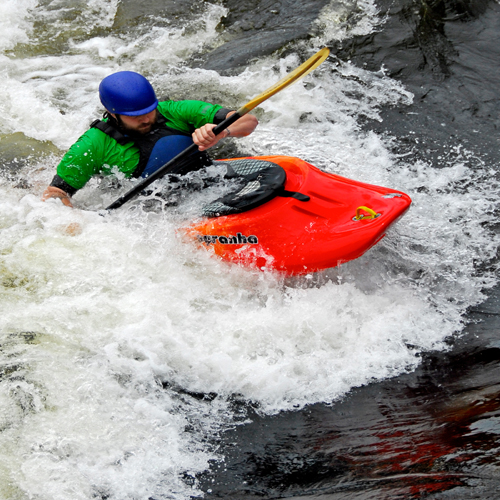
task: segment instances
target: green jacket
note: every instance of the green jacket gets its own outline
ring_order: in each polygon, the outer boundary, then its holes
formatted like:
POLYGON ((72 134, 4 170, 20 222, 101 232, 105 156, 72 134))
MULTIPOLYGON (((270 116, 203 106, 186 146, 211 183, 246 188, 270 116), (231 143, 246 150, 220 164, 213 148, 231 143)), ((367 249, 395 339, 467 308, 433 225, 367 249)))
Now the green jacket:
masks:
MULTIPOLYGON (((129 178, 137 167, 139 160, 139 150, 132 142, 122 146, 112 138, 100 130, 92 127, 82 135, 71 147, 63 157, 57 168, 57 174, 62 180, 75 189, 80 189, 88 182, 93 175, 98 174, 111 175, 115 168, 129 178)), ((166 119, 166 125, 182 132, 192 133, 196 129, 208 123, 214 123, 214 116, 223 107, 219 105, 215 105, 200 101, 190 100, 174 101, 168 100, 159 103, 157 109, 166 119)))

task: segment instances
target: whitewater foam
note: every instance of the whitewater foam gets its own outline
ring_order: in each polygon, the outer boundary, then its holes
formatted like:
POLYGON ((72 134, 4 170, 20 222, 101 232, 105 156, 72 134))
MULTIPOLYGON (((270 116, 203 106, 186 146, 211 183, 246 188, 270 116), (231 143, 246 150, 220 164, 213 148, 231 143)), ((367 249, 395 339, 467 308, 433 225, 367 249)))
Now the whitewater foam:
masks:
MULTIPOLYGON (((395 140, 362 130, 362 119, 380 120, 380 106, 407 106, 413 95, 383 72, 373 73, 331 59, 309 76, 270 99, 255 111, 262 123, 254 134, 238 142, 240 148, 253 154, 287 154, 301 157, 327 171, 408 192, 414 200, 410 211, 379 244, 360 259, 317 275, 291 279, 229 265, 182 242, 175 230, 214 194, 198 192, 161 211, 145 210, 146 196, 109 214, 98 213, 134 182, 119 178, 120 189, 104 189, 96 178, 74 196, 76 210, 65 207, 57 200, 41 203, 40 194, 52 178, 59 157, 32 157, 14 177, 0 177, 0 339, 1 367, 5 375, 0 381, 0 495, 7 499, 184 498, 199 494, 196 478, 217 456, 216 434, 236 422, 235 400, 265 415, 337 399, 354 387, 415 369, 422 351, 446 348, 446 338, 461 331, 464 310, 483 299, 483 290, 496 283, 495 271, 487 265, 495 257, 498 240, 487 227, 499 193, 488 166, 464 148, 435 165, 421 161, 410 163, 392 153, 395 140)), ((23 133, 26 137, 67 148, 102 111, 96 94, 100 79, 121 68, 147 72, 159 93, 175 98, 208 96, 228 107, 239 107, 283 76, 325 40, 350 35, 327 32, 335 17, 331 9, 322 16, 322 33, 280 60, 272 55, 252 63, 239 75, 222 77, 215 72, 184 67, 184 61, 205 44, 217 45, 216 24, 226 11, 215 5, 189 21, 197 30, 164 25, 152 30, 143 25, 122 34, 112 30, 117 3, 92 4, 78 17, 90 34, 66 43, 64 52, 23 55, 21 45, 32 43, 34 19, 55 21, 44 42, 59 28, 71 39, 76 29, 74 21, 65 21, 61 11, 25 2, 16 11, 10 7, 5 17, 9 37, 3 39, 1 63, 0 103, 3 134, 23 133), (95 19, 104 31, 92 32, 95 19)), ((375 25, 375 13, 369 3, 358 22, 359 32, 368 33, 375 25)))

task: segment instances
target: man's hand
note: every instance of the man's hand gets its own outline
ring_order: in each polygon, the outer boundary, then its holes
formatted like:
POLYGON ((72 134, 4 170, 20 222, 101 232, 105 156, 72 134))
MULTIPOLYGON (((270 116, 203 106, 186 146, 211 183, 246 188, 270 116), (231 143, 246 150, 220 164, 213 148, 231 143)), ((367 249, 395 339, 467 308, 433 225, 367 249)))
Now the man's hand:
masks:
MULTIPOLYGON (((229 136, 234 137, 243 137, 247 136, 253 132, 258 124, 257 118, 251 114, 246 114, 234 122, 230 127, 230 131, 226 129, 216 136, 213 132, 216 125, 214 124, 207 124, 195 130, 192 136, 194 143, 198 146, 200 151, 205 150, 213 146, 223 139, 229 136)), ((235 111, 227 113, 226 118, 232 115, 235 111)))
POLYGON ((73 207, 69 196, 66 192, 59 188, 53 186, 49 186, 45 191, 42 196, 42 200, 45 201, 51 198, 60 198, 63 204, 69 207, 73 207))
POLYGON ((213 146, 218 143, 220 139, 227 137, 227 133, 225 130, 217 136, 213 133, 213 129, 215 128, 216 124, 207 124, 197 129, 196 129, 192 135, 193 142, 197 145, 199 150, 203 151, 213 146))

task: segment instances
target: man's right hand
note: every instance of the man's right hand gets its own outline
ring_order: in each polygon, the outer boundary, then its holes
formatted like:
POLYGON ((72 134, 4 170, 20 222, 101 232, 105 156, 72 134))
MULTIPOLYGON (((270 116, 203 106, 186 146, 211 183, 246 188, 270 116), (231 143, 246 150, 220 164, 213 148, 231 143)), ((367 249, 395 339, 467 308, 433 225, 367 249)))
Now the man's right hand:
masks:
POLYGON ((45 201, 51 198, 60 198, 63 204, 69 207, 73 207, 69 196, 66 192, 59 188, 53 186, 49 186, 45 191, 42 196, 42 200, 45 201))

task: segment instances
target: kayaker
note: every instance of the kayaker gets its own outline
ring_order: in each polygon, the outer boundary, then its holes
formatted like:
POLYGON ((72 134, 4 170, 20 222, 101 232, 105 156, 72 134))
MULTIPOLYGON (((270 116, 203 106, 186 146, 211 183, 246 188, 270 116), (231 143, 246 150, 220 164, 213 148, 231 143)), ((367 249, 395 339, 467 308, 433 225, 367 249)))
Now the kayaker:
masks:
POLYGON ((201 168, 212 163, 205 151, 226 137, 243 137, 252 134, 258 123, 254 115, 246 114, 216 137, 212 131, 214 127, 235 112, 221 106, 194 100, 175 101, 171 100, 159 101, 151 84, 143 75, 129 71, 120 71, 103 79, 99 87, 100 100, 106 111, 102 120, 94 121, 91 126, 66 153, 57 167, 57 173, 41 199, 60 198, 63 204, 72 206, 70 198, 96 174, 110 175, 118 171, 129 177, 146 177, 193 143, 199 146, 198 152, 187 158, 182 166, 181 174, 201 168))

